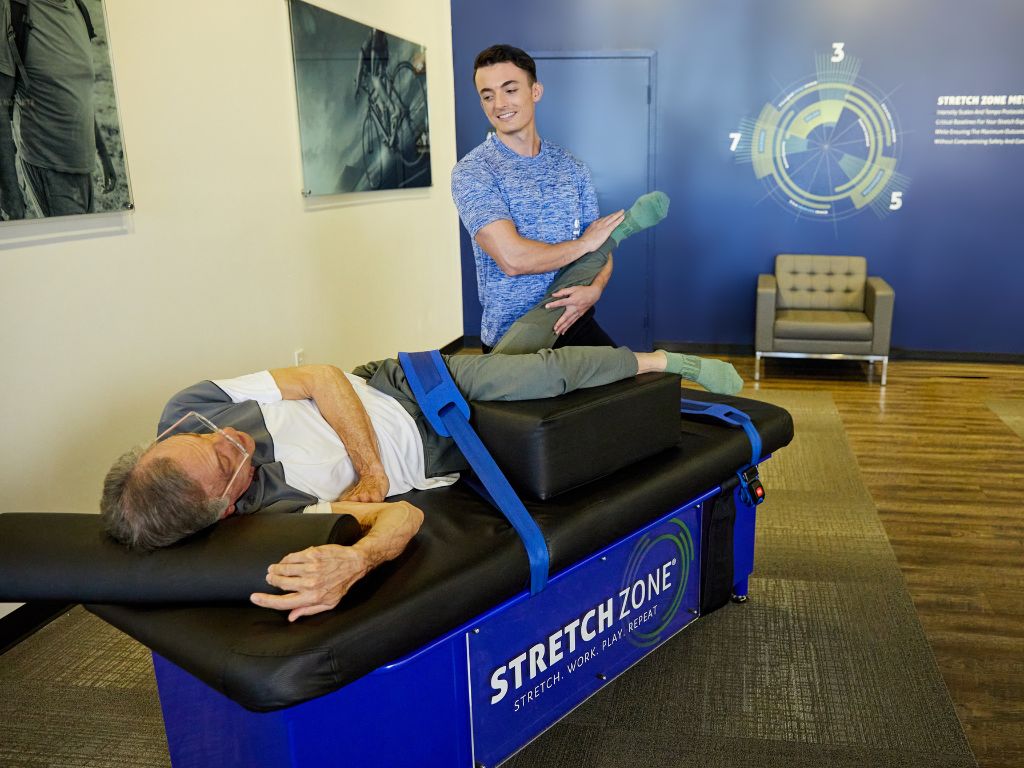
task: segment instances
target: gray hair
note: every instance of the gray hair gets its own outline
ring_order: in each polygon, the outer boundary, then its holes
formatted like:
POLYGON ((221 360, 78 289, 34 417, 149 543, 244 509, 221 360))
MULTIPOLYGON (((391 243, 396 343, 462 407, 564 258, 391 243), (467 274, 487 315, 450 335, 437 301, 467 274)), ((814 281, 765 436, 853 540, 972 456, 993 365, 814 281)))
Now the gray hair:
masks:
POLYGON ((167 458, 155 458, 140 464, 141 459, 153 444, 135 446, 115 461, 105 479, 100 505, 102 521, 111 536, 131 549, 147 551, 172 544, 218 521, 227 507, 227 503, 223 498, 210 499, 199 484, 187 475, 176 462, 167 458))

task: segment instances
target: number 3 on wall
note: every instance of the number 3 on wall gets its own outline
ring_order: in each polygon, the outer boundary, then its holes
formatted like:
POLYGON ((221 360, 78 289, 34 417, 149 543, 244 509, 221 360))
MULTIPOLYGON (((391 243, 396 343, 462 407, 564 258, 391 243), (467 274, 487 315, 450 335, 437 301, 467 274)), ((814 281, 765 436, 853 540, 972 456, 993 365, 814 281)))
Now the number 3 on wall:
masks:
POLYGON ((845 42, 832 42, 833 54, 831 58, 831 62, 838 63, 844 60, 846 55, 844 50, 845 42))

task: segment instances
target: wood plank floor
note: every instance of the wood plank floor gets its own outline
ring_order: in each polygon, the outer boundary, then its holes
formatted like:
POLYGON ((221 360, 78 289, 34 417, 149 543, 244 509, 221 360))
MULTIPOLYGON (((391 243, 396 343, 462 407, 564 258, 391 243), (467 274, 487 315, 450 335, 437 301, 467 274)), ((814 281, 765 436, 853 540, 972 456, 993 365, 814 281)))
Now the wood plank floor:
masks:
MULTIPOLYGON (((828 390, 837 405, 864 480, 875 502, 941 672, 981 768, 1019 768, 1024 765, 1024 447, 1024 440, 985 404, 994 401, 1024 402, 1024 365, 891 361, 886 388, 866 380, 866 365, 849 361, 768 360, 758 388, 828 390)), ((731 359, 750 387, 753 383, 753 359, 731 359)))

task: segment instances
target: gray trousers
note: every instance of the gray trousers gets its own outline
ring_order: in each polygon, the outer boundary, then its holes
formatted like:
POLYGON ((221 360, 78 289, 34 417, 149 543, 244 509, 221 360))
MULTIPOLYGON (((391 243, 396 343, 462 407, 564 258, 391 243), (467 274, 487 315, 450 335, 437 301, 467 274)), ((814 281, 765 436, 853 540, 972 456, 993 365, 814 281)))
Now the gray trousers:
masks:
POLYGON ((22 166, 29 190, 44 217, 81 214, 93 212, 94 207, 92 178, 90 173, 67 173, 44 168, 22 161, 22 166))
MULTIPOLYGON (((580 389, 599 386, 635 376, 639 368, 635 356, 628 348, 596 347, 567 347, 554 350, 544 349, 527 354, 512 355, 502 354, 444 356, 445 361, 458 389, 470 401, 508 401, 549 398, 580 389)), ((462 471, 468 468, 464 458, 451 439, 439 436, 429 424, 419 408, 400 364, 395 358, 361 365, 352 372, 367 380, 372 387, 398 400, 414 419, 423 440, 427 477, 462 471)))

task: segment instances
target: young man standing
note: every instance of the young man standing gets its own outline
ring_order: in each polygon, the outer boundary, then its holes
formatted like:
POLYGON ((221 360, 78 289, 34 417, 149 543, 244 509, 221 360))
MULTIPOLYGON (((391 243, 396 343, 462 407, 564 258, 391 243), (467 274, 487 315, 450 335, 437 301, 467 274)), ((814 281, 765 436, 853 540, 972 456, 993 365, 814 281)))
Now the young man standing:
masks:
MULTIPOLYGON (((452 175, 452 194, 462 220, 473 241, 479 295, 483 308, 481 339, 486 352, 498 342, 513 323, 543 298, 557 270, 598 249, 624 219, 623 210, 598 219, 597 199, 588 168, 563 148, 541 139, 535 122, 535 106, 544 93, 532 58, 522 50, 508 45, 495 45, 479 53, 474 64, 474 81, 483 110, 495 131, 456 165, 452 175)), ((590 285, 574 285, 557 291, 548 306, 565 308, 553 327, 559 339, 555 346, 583 345, 596 346, 614 344, 594 319, 594 307, 612 274, 611 258, 590 285)))

